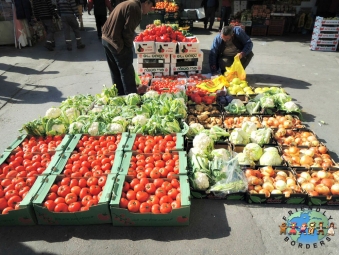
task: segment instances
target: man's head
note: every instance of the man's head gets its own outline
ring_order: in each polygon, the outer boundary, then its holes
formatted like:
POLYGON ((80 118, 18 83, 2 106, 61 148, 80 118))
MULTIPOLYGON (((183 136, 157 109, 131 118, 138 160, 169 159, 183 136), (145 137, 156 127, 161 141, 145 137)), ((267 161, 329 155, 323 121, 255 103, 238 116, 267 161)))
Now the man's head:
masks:
POLYGON ((233 33, 233 27, 231 26, 224 26, 221 31, 220 35, 222 39, 222 40, 226 42, 232 39, 233 33))
POLYGON ((155 0, 141 0, 142 9, 142 13, 145 14, 147 14, 154 9, 152 8, 155 7, 156 3, 155 5, 155 0))

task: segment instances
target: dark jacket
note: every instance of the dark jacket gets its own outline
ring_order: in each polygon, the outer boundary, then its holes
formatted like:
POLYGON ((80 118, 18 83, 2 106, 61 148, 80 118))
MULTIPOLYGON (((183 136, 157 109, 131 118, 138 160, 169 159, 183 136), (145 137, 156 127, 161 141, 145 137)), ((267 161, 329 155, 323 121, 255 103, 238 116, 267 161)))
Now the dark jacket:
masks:
POLYGON ((107 16, 107 9, 109 9, 110 13, 113 9, 112 6, 109 0, 88 0, 88 11, 91 11, 94 4, 94 15, 98 15, 107 16))
POLYGON ((52 4, 51 0, 32 0, 33 13, 34 13, 35 18, 39 19, 40 20, 46 20, 51 19, 54 17, 52 16, 57 17, 57 14, 55 8, 52 4))
POLYGON ((65 16, 74 15, 77 17, 79 17, 79 13, 78 8, 76 4, 75 0, 57 0, 58 12, 59 10, 60 16, 65 16))
POLYGON ((133 45, 133 41, 135 37, 135 31, 136 27, 140 24, 142 16, 141 4, 140 0, 131 0, 120 3, 116 6, 108 18, 102 29, 102 39, 110 44, 119 52, 125 47, 131 48, 133 45))
MULTIPOLYGON (((203 0, 201 3, 201 7, 204 7, 205 10, 207 7, 207 1, 209 0, 203 0)), ((219 0, 214 1, 216 2, 215 7, 217 10, 219 6, 219 0)))
MULTIPOLYGON (((213 73, 217 72, 219 69, 219 59, 222 55, 225 48, 225 43, 222 39, 220 34, 219 34, 214 38, 213 43, 210 51, 209 58, 209 63, 212 74, 213 73)), ((251 52, 253 47, 253 43, 248 35, 239 27, 234 27, 233 31, 234 33, 232 39, 233 44, 235 45, 237 49, 244 53, 245 57, 246 56, 251 52)))
POLYGON ((16 11, 16 15, 18 20, 25 19, 29 22, 31 21, 32 13, 32 11, 31 4, 29 0, 14 0, 16 11))

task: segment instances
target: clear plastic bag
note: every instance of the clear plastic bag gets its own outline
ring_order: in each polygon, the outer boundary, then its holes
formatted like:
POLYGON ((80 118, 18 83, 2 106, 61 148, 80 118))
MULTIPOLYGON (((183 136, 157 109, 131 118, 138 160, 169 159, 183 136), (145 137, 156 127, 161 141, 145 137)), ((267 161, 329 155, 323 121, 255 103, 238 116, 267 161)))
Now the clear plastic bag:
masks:
POLYGON ((226 173, 226 178, 219 181, 209 189, 209 192, 213 193, 216 197, 224 198, 225 197, 229 194, 240 192, 246 192, 248 188, 248 185, 247 180, 243 171, 242 171, 236 158, 232 158, 232 159, 224 163, 223 169, 225 169, 226 173))

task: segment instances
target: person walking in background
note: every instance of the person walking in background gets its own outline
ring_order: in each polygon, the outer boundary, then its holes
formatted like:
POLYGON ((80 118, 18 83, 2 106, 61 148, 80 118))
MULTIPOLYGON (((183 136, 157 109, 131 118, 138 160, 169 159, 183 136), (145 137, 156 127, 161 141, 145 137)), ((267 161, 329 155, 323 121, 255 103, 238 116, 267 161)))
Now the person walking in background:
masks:
POLYGON ((87 11, 87 0, 83 0, 83 11, 87 11))
POLYGON ((109 13, 111 13, 113 9, 109 0, 89 0, 88 3, 88 13, 90 16, 90 12, 92 9, 94 4, 94 14, 96 23, 97 31, 98 38, 101 39, 102 35, 102 27, 105 23, 107 19, 107 8, 109 11, 109 13))
POLYGON ((221 30, 223 26, 228 26, 229 24, 229 20, 231 13, 231 0, 222 0, 221 8, 220 19, 220 23, 219 30, 221 30))
POLYGON ((36 19, 41 20, 43 24, 45 27, 47 33, 45 46, 48 50, 53 51, 55 46, 55 42, 54 35, 56 31, 55 27, 53 23, 53 17, 58 18, 57 12, 56 11, 52 4, 51 0, 32 0, 32 2, 33 12, 36 19))
POLYGON ((76 17, 79 18, 79 12, 75 2, 75 0, 57 0, 57 2, 58 10, 60 14, 63 27, 67 50, 71 51, 72 49, 72 41, 70 31, 70 29, 72 29, 75 35, 77 46, 78 49, 82 49, 86 46, 82 43, 80 31, 78 21, 77 23, 76 17))
POLYGON ((208 29, 211 30, 213 26, 215 18, 215 13, 217 10, 219 6, 219 0, 203 0, 201 4, 201 7, 204 7, 205 13, 204 28, 207 29, 207 25, 209 21, 210 24, 208 29))
MULTIPOLYGON (((155 0, 128 0, 130 1, 125 1, 119 4, 115 7, 102 28, 102 42, 111 74, 113 84, 116 84, 119 95, 126 95, 137 92, 135 77, 135 73, 133 65, 133 43, 135 36, 135 30, 140 23, 141 22, 142 14, 148 14, 155 6, 155 0)), ((138 93, 142 93, 139 89, 138 93)))
POLYGON ((75 0, 76 2, 76 3, 78 10, 79 14, 80 30, 84 30, 83 21, 83 4, 84 0, 75 0))

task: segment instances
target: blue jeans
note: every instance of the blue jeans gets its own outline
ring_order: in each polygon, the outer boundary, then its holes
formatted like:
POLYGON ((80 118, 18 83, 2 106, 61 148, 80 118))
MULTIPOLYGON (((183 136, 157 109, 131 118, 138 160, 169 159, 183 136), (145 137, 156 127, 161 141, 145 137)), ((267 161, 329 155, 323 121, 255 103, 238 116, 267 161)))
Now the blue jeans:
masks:
POLYGON ((229 25, 229 20, 231 13, 231 7, 227 7, 223 6, 222 8, 221 6, 220 24, 219 29, 222 29, 223 26, 225 26, 229 25))
POLYGON ((114 47, 104 40, 102 42, 105 52, 110 71, 113 84, 116 84, 117 89, 119 95, 127 95, 131 93, 137 93, 135 78, 135 73, 133 65, 133 52, 132 48, 125 47, 118 53, 114 47))

